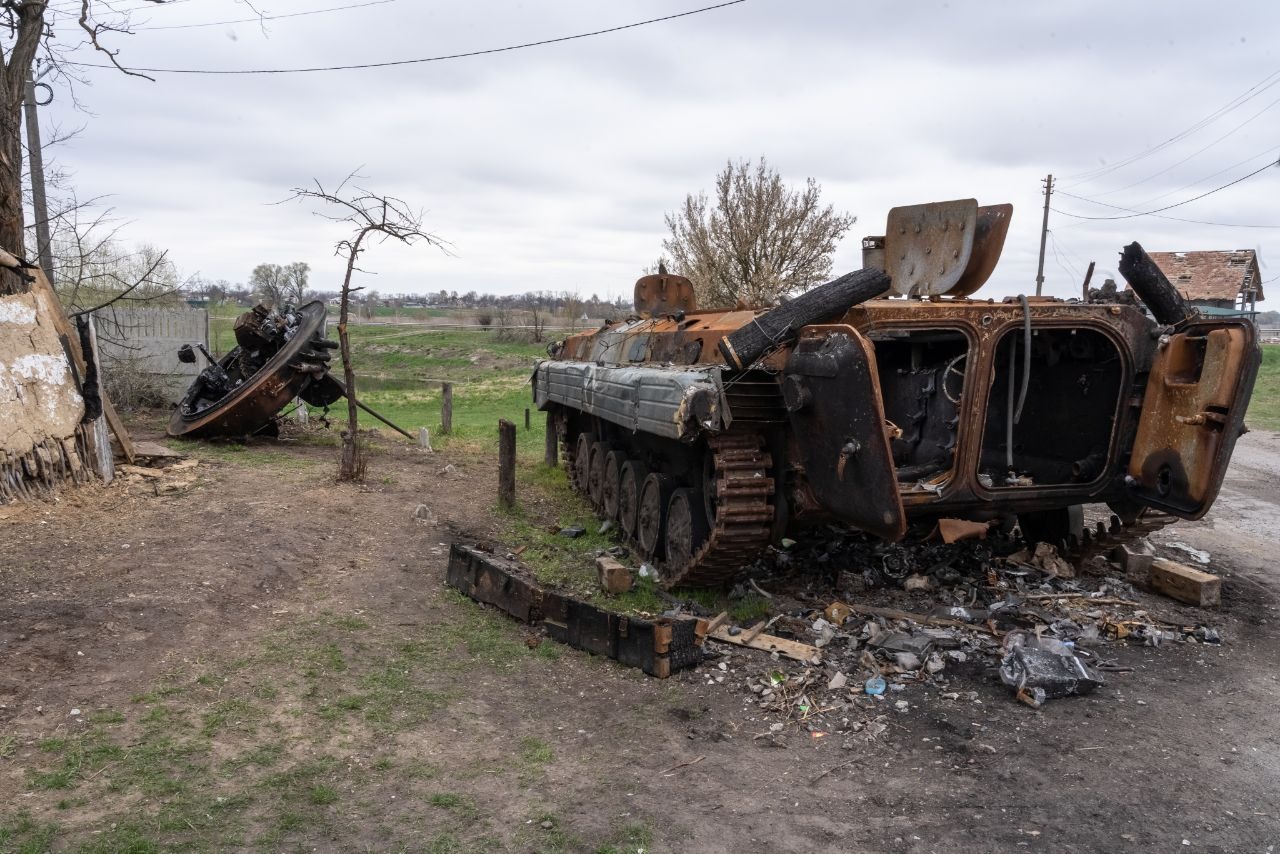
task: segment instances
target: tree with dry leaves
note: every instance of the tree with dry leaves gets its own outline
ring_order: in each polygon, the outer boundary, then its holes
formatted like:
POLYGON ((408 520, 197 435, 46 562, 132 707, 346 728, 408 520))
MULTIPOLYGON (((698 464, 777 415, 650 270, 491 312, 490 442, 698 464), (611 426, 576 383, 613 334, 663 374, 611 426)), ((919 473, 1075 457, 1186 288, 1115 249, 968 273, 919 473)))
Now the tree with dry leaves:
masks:
POLYGON ((363 476, 364 466, 363 452, 358 440, 358 415, 355 376, 347 327, 351 294, 363 288, 351 286, 353 274, 360 269, 357 265, 358 258, 372 240, 381 243, 391 239, 410 246, 422 242, 447 252, 447 243, 440 238, 424 230, 421 211, 415 211, 398 198, 376 194, 352 184, 356 177, 353 173, 333 190, 326 189, 318 180, 313 188, 295 188, 292 200, 322 202, 325 208, 315 213, 323 218, 351 226, 352 234, 336 243, 335 254, 347 261, 340 293, 338 333, 348 408, 348 425, 343 433, 339 470, 339 480, 358 480, 363 476))
POLYGON ((672 259, 676 271, 692 280, 700 307, 765 306, 790 293, 804 290, 830 278, 834 249, 857 218, 820 205, 821 186, 812 178, 807 178, 803 189, 792 189, 762 157, 756 165, 746 160, 730 161, 716 177, 714 205, 703 192, 688 195, 682 208, 664 217, 671 236, 662 243, 665 251, 672 259))

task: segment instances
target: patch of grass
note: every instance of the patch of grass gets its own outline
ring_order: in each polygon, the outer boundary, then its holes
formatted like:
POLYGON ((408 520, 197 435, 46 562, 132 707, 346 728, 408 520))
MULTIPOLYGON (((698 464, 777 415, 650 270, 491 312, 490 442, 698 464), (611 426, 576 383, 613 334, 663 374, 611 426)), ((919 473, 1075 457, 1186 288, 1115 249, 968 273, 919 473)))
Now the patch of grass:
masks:
POLYGON ((308 794, 308 798, 311 803, 317 805, 327 805, 335 803, 339 798, 337 790, 333 787, 325 785, 316 785, 311 788, 308 794))
POLYGON ((263 715, 262 710, 242 698, 231 698, 218 703, 202 715, 202 734, 206 737, 212 737, 224 729, 231 729, 237 731, 251 733, 256 730, 257 722, 263 715))
POLYGON ((34 854, 51 850, 58 828, 54 823, 45 824, 35 821, 28 810, 22 810, 11 816, 0 820, 0 846, 4 851, 19 854, 34 854))
POLYGON ((1263 358, 1247 413, 1247 423, 1252 427, 1276 431, 1280 431, 1280 345, 1271 344, 1262 346, 1263 358))
POLYGON ((526 765, 535 766, 540 766, 551 761, 553 756, 550 746, 544 741, 535 737, 530 736, 522 739, 520 745, 520 758, 526 765))
POLYGON ((428 802, 433 806, 450 811, 464 820, 471 821, 478 817, 480 813, 473 800, 466 796, 448 792, 431 794, 428 802))
POLYGON ((634 822, 622 826, 616 830, 610 841, 596 849, 596 854, 636 854, 636 852, 652 850, 654 833, 646 823, 640 822, 634 822))
POLYGON ((59 761, 55 767, 45 770, 28 769, 28 783, 35 790, 68 790, 78 786, 84 773, 99 771, 109 762, 119 760, 124 754, 123 749, 109 740, 101 729, 96 728, 75 737, 45 739, 39 743, 39 749, 43 752, 57 755, 59 761))
POLYGON ((230 770, 236 770, 249 766, 264 768, 270 767, 276 764, 284 753, 284 745, 277 743, 270 743, 257 746, 224 764, 230 770))

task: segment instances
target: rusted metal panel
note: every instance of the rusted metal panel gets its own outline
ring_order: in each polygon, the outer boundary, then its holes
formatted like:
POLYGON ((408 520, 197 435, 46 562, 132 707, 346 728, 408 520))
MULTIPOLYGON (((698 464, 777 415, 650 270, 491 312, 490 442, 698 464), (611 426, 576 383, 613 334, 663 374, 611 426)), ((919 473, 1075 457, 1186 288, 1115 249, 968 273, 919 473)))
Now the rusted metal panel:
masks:
POLYGON ((1013 208, 1011 204, 978 207, 971 256, 959 280, 945 293, 950 297, 963 297, 974 293, 989 279, 1000 257, 1011 222, 1013 208))
POLYGON ((896 207, 889 212, 885 236, 885 270, 892 280, 892 292, 899 295, 938 295, 946 293, 960 281, 970 261, 978 215, 978 204, 973 198, 945 202, 896 207))
POLYGON ((1133 496, 1143 503, 1189 520, 1202 517, 1217 495, 1235 442, 1242 431, 1244 414, 1262 357, 1252 322, 1240 320, 1190 322, 1173 334, 1163 336, 1150 374, 1128 472, 1133 496))
POLYGON ((807 481, 817 501, 830 512, 870 532, 894 541, 906 531, 906 521, 886 432, 872 345, 850 326, 805 327, 789 361, 783 394, 794 432, 805 439, 800 443, 807 481))

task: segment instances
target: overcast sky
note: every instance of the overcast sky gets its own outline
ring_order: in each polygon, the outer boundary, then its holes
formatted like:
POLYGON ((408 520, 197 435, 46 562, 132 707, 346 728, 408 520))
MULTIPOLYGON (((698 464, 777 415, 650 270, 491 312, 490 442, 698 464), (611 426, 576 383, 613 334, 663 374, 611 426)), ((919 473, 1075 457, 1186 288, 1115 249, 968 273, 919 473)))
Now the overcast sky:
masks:
MULTIPOLYGON (((883 233, 886 212, 894 205, 968 197, 1016 206, 1002 262, 982 295, 1033 294, 1044 174, 1062 176, 1055 209, 1092 216, 1124 214, 1065 194, 1143 211, 1174 204, 1254 171, 1280 155, 1280 3, 1060 3, 860 2, 751 0, 718 10, 587 39, 471 58, 369 70, 245 76, 155 74, 156 82, 85 68, 89 85, 58 89, 41 122, 82 132, 49 154, 69 173, 80 197, 107 196, 130 240, 167 248, 183 273, 242 283, 258 262, 308 261, 315 287, 336 288, 342 273, 332 245, 343 234, 302 204, 274 204, 315 179, 333 185, 357 167, 368 187, 426 209, 428 227, 453 245, 452 257, 426 247, 376 246, 367 254, 363 284, 383 292, 568 290, 629 297, 634 279, 661 251, 663 216, 692 191, 707 189, 727 159, 767 156, 788 181, 819 180, 826 200, 859 219, 835 254, 836 273, 860 267, 860 236, 883 233), (1249 99, 1163 149, 1120 165, 1193 126, 1256 86, 1249 99)), ((106 37, 129 66, 207 69, 289 68, 379 62, 479 50, 611 27, 698 8, 711 0, 546 0, 539 2, 401 0, 267 22, 174 28, 253 17, 238 0, 181 0, 133 14, 135 34, 106 37)), ((1119 248, 1136 238, 1149 250, 1258 248, 1266 280, 1280 273, 1280 227, 1280 214, 1280 169, 1273 168, 1222 192, 1168 211, 1166 215, 1231 225, 1199 225, 1152 217, 1090 222, 1051 212, 1046 292, 1074 296, 1089 259, 1099 262, 1095 280, 1114 275, 1119 248)), ((273 16, 341 7, 344 0, 254 0, 257 10, 273 16)))

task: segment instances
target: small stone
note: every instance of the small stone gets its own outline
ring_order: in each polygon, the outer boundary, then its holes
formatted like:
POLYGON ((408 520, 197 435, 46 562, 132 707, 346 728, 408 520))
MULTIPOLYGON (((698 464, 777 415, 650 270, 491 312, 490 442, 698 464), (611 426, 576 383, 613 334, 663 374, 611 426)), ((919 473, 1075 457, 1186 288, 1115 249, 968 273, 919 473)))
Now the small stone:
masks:
POLYGON ((718 668, 722 671, 728 671, 728 663, 723 661, 718 663, 718 668))
POLYGON ((903 587, 906 592, 928 592, 932 587, 931 579, 927 576, 914 574, 909 576, 904 580, 903 587))
POLYGON ((908 701, 904 700, 900 700, 895 702, 895 708, 899 711, 906 711, 910 705, 908 701))
POLYGON ((775 733, 781 732, 784 729, 784 725, 781 723, 774 723, 770 725, 770 732, 775 733))
POLYGON ((554 823, 549 820, 545 820, 540 823, 540 827, 543 829, 549 830, 554 827, 554 823))
POLYGON ((848 683, 848 677, 842 672, 837 672, 830 679, 827 687, 829 691, 835 691, 845 688, 848 683))
POLYGON ((82 714, 81 710, 78 708, 71 709, 69 714, 74 717, 82 714))

